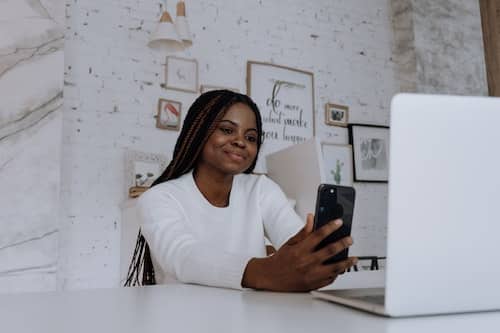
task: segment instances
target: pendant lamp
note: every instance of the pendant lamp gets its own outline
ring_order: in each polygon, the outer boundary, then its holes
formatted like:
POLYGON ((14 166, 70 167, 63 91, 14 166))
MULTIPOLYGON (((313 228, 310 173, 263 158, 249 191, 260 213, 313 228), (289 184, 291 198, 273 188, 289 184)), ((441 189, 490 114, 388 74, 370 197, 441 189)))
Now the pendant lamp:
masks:
POLYGON ((174 52, 183 50, 184 46, 182 40, 179 35, 170 15, 166 9, 166 2, 165 5, 165 9, 155 30, 152 34, 149 43, 148 41, 148 46, 155 49, 163 49, 166 51, 172 51, 174 52))
POLYGON ((177 3, 176 9, 176 13, 175 26, 178 33, 179 38, 183 41, 185 47, 188 47, 192 45, 192 38, 190 28, 186 17, 186 13, 185 2, 182 0, 177 3))

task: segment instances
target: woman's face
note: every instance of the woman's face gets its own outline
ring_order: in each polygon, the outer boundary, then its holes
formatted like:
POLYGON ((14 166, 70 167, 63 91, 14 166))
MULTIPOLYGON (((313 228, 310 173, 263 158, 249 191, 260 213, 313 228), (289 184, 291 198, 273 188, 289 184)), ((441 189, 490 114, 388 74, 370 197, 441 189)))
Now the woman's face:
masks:
POLYGON ((258 135, 255 114, 246 104, 238 103, 229 108, 222 119, 216 126, 215 130, 208 139, 204 146, 198 166, 198 171, 202 168, 207 168, 228 175, 233 175, 241 173, 248 169, 253 163, 257 154, 257 141, 258 135))

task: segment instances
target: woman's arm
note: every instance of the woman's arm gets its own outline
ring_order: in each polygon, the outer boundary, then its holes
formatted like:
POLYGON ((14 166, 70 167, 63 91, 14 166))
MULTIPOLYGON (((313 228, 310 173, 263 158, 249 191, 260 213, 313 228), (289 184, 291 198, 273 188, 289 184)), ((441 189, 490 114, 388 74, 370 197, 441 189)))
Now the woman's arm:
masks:
MULTIPOLYGON (((274 254, 266 258, 252 258, 246 267, 242 281, 242 286, 260 289, 279 291, 303 291, 317 289, 333 282, 338 274, 355 264, 356 259, 352 257, 338 263, 323 266, 324 261, 352 244, 352 239, 347 237, 319 251, 313 251, 322 239, 341 226, 333 222, 313 232, 313 216, 309 215, 305 226, 299 217, 289 204, 288 200, 279 186, 264 175, 260 179, 260 207, 266 233, 275 247, 280 249, 274 254)), ((337 223, 342 223, 338 219, 337 223)))
POLYGON ((278 249, 290 239, 294 235, 304 227, 304 221, 300 218, 291 205, 288 199, 278 185, 266 176, 263 175, 259 177, 259 192, 258 196, 260 212, 263 221, 265 232, 274 247, 278 249))
POLYGON ((214 248, 209 244, 199 240, 196 236, 187 226, 186 217, 179 202, 167 193, 152 188, 140 196, 138 204, 143 233, 157 262, 164 271, 172 275, 178 280, 185 283, 191 283, 238 289, 242 288, 241 283, 242 273, 252 256, 230 253, 214 248))
POLYGON ((333 282, 337 276, 356 263, 358 259, 351 257, 341 262, 325 265, 323 262, 352 244, 352 239, 348 236, 317 251, 313 251, 322 240, 341 226, 342 220, 335 220, 313 232, 313 216, 308 214, 306 226, 286 243, 272 256, 264 258, 252 258, 247 265, 242 280, 242 286, 258 289, 277 291, 308 291, 320 288, 333 282))

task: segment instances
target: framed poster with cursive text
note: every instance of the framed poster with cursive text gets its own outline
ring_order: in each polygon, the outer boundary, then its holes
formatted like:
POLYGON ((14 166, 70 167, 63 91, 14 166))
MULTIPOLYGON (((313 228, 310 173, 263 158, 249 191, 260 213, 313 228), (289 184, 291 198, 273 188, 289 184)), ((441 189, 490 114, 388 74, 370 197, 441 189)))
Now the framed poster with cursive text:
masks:
POLYGON ((262 116, 263 134, 263 142, 254 173, 266 173, 265 159, 266 155, 296 144, 301 143, 314 136, 315 131, 314 118, 314 78, 313 73, 277 65, 259 62, 247 61, 247 94, 252 98, 259 108, 262 116))

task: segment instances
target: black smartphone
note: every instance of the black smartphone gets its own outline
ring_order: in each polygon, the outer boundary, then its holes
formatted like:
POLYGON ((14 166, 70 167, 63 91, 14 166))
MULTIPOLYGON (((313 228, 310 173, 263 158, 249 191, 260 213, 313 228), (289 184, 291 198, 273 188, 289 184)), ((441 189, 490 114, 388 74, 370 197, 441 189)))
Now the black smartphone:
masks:
MULTIPOLYGON (((329 222, 336 219, 341 218, 343 222, 342 226, 334 232, 328 236, 317 246, 315 250, 321 249, 328 244, 338 241, 342 238, 350 235, 354 208, 355 196, 355 190, 351 187, 340 186, 328 184, 320 184, 318 188, 314 220, 314 230, 318 229, 329 222)), ((332 257, 323 263, 328 264, 344 260, 348 257, 348 249, 346 249, 332 257)))

